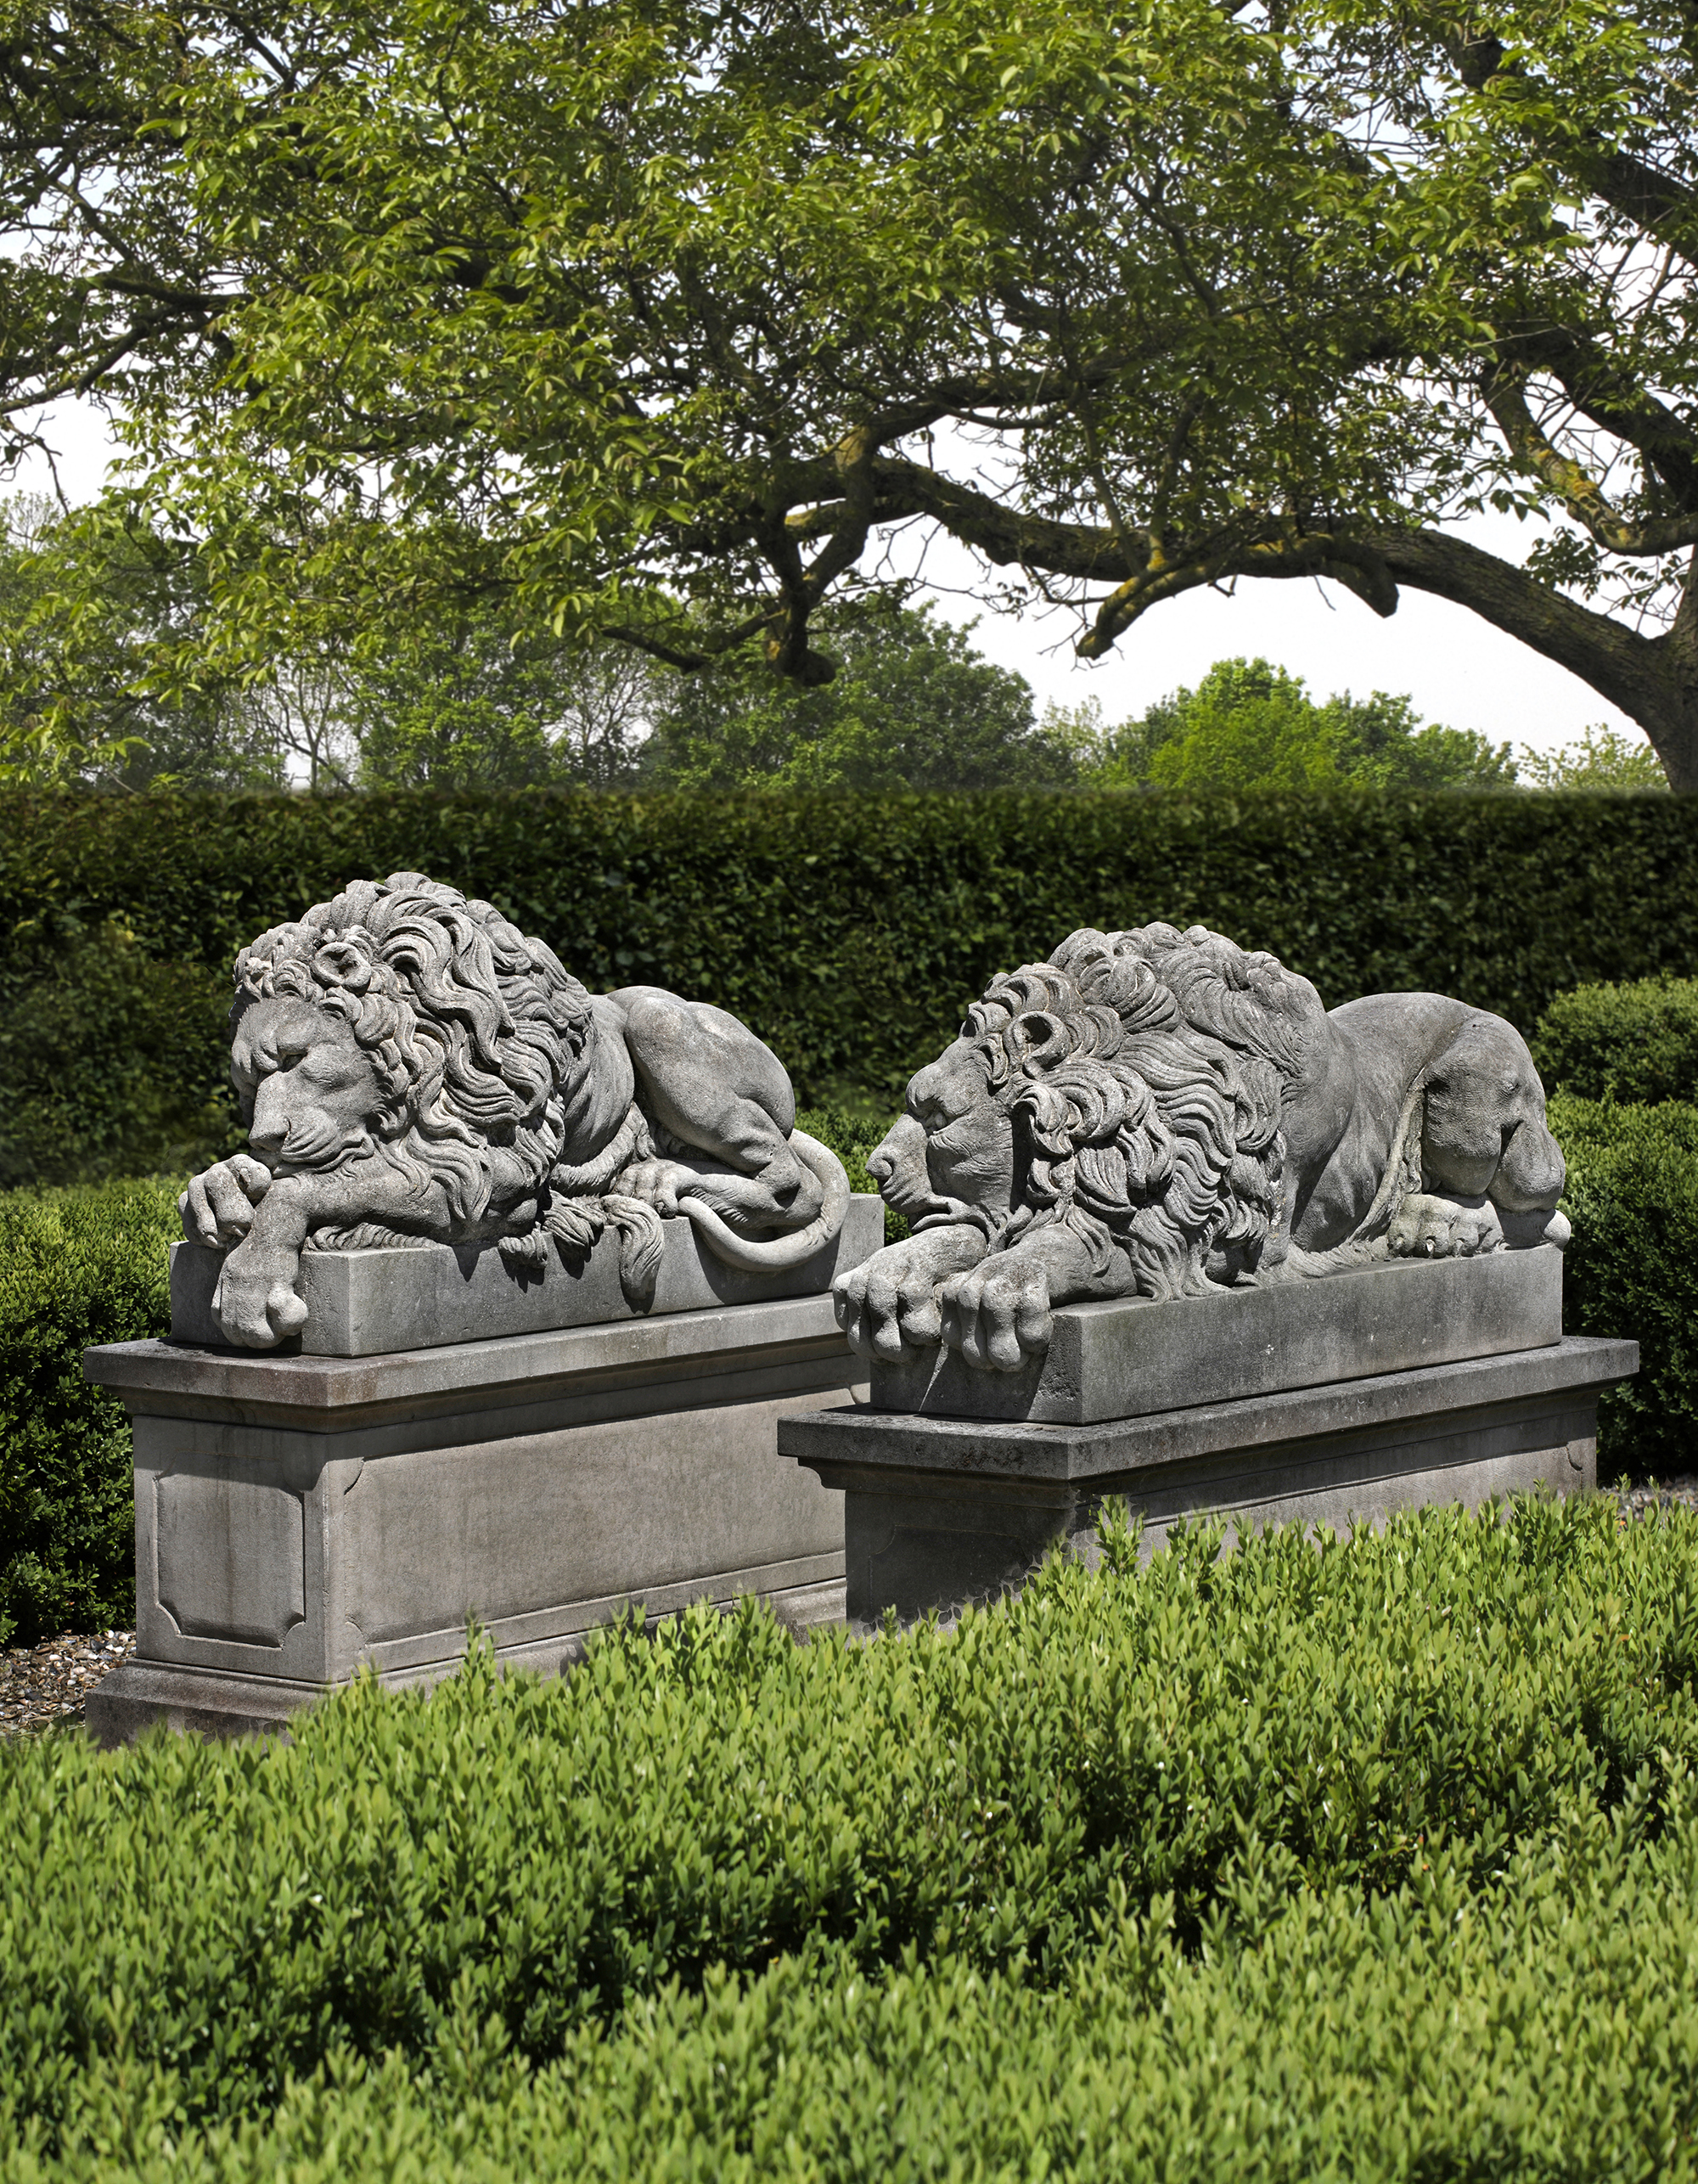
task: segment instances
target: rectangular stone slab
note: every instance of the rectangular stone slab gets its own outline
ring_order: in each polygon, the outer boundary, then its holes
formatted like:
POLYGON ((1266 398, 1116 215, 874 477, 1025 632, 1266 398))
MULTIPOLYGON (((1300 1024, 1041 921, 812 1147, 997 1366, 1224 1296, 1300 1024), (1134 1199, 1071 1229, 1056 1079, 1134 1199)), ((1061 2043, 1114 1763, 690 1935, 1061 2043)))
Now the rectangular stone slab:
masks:
POLYGON ((1175 1523, 1206 1515, 1226 1521, 1228 1538, 1273 1522, 1327 1526, 1340 1534, 1356 1523, 1380 1523, 1397 1510, 1445 1502, 1475 1506, 1491 1497, 1536 1489, 1587 1493, 1594 1489, 1599 1394, 1638 1369, 1638 1347, 1630 1341, 1572 1337, 1535 1348, 1088 1425, 926 1418, 843 1406, 779 1420, 777 1447, 845 1497, 847 1617, 852 1630, 873 1632, 891 1611, 903 1623, 1017 1591, 1043 1556, 1057 1549, 1095 1562, 1104 1501, 1120 1500, 1141 1523, 1143 1551, 1153 1551, 1175 1523))
MULTIPOLYGON (((497 1249, 441 1246, 306 1252, 301 1261, 301 1292, 309 1314, 296 1346, 303 1355, 367 1356, 814 1294, 828 1289, 835 1275, 860 1264, 883 1244, 883 1207, 877 1196, 853 1196, 835 1241, 790 1272, 761 1276, 737 1272, 716 1259, 687 1218, 662 1221, 663 1253, 650 1314, 636 1314, 623 1295, 618 1275, 619 1238, 605 1233, 576 1273, 551 1248, 542 1272, 521 1281, 508 1271, 497 1249)), ((226 1253, 186 1242, 171 1248, 171 1339, 205 1347, 228 1348, 212 1314, 211 1300, 226 1253)))
POLYGON ((368 1663, 389 1683, 428 1683, 453 1669, 475 1616, 504 1663, 552 1670, 581 1654, 593 1627, 634 1604, 653 1618, 699 1601, 760 1594, 795 1628, 842 1617, 844 1562, 841 1498, 775 1454, 777 1422, 801 1409, 864 1399, 864 1369, 850 1354, 826 1296, 816 1295, 357 1358, 239 1353, 158 1341, 104 1346, 85 1354, 88 1378, 120 1393, 133 1421, 138 1648, 89 1698, 89 1725, 110 1742, 160 1720, 222 1735, 270 1730, 368 1663))
POLYGON ((947 1348, 871 1367, 872 1408, 916 1415, 1089 1424, 1550 1346, 1561 1340, 1561 1252, 1549 1246, 1473 1258, 1392 1261, 1347 1273, 1170 1300, 1125 1299, 1060 1309, 1049 1354, 1014 1373, 975 1370, 947 1348))

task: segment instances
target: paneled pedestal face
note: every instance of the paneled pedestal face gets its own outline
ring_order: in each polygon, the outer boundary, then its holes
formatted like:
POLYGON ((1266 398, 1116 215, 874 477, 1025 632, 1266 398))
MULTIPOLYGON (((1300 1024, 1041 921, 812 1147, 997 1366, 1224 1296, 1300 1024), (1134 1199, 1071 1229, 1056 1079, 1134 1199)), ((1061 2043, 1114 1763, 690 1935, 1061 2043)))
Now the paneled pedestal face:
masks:
POLYGON ((957 1611, 1018 1587, 1047 1552, 1060 1547, 1094 1559, 1101 1505, 1116 1499, 1143 1522, 1144 1550, 1152 1552, 1177 1519, 1206 1513, 1225 1517, 1229 1528, 1293 1521, 1343 1528, 1427 1502, 1478 1503, 1538 1485, 1564 1493, 1595 1488, 1597 1397, 1638 1368, 1633 1342, 1569 1337, 1534 1349, 1081 1426, 905 1416, 846 1407, 784 1418, 777 1427, 779 1449, 845 1497, 847 1613, 852 1629, 872 1630, 889 1610, 903 1621, 957 1611))
POLYGON ((842 1497, 775 1455, 777 1421, 824 1400, 865 1399, 826 1297, 818 1296, 356 1359, 246 1356, 149 1342, 89 1352, 89 1376, 118 1389, 132 1410, 136 1440, 138 1651, 90 1699, 89 1723, 109 1742, 160 1719, 210 1731, 276 1727, 298 1705, 371 1663, 390 1682, 429 1681, 453 1667, 475 1618, 507 1661, 552 1669, 581 1649, 587 1631, 634 1600, 650 1614, 752 1590, 801 1623, 843 1614, 842 1497))

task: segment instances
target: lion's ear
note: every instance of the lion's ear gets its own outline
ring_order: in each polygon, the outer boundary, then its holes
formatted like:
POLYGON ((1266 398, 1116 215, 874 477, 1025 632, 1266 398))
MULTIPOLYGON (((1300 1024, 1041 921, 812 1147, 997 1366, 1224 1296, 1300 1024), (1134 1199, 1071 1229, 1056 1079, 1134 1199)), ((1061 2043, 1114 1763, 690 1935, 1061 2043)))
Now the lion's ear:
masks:
POLYGON ((1044 1011, 1028 1011, 1015 1018, 1009 1033, 1024 1061, 1039 1069, 1055 1065, 1071 1050, 1065 1027, 1059 1018, 1044 1011))

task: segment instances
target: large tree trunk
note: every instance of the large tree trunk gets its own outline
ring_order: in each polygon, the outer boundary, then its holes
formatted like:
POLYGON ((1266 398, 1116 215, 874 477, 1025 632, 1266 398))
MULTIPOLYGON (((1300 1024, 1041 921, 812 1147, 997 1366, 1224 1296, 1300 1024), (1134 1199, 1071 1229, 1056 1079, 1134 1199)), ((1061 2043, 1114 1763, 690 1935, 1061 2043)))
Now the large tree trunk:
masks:
POLYGON ((1368 540, 1397 583, 1442 596, 1465 607, 1577 676, 1643 728, 1656 751, 1673 791, 1698 791, 1698 554, 1692 557, 1676 619, 1667 632, 1648 638, 1545 587, 1512 564, 1445 533, 1425 531, 1375 532, 1368 540))

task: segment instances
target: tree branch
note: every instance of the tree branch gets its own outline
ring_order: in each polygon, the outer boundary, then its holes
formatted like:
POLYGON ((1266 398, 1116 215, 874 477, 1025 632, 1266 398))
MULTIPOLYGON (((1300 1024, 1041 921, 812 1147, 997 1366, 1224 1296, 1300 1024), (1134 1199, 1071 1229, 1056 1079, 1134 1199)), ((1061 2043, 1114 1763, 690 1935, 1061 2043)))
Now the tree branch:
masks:
POLYGON ((1490 374, 1482 388, 1483 397, 1519 466, 1538 479, 1561 500, 1568 513, 1601 545, 1611 552, 1628 556, 1656 557, 1698 544, 1698 511, 1638 524, 1625 520, 1609 501, 1600 485, 1583 468, 1551 445, 1540 430, 1526 400, 1521 374, 1500 369, 1490 374))

